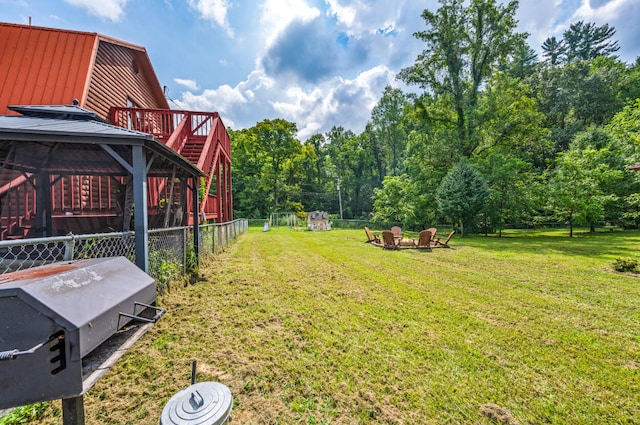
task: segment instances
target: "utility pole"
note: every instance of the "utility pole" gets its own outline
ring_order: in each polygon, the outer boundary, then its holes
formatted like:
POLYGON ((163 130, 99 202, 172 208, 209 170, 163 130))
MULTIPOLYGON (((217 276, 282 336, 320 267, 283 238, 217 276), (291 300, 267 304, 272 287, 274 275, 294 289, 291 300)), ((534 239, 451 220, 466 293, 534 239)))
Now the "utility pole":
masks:
POLYGON ((339 197, 339 201, 340 217, 341 221, 343 218, 343 214, 342 205, 341 194, 340 181, 338 176, 338 178, 337 189, 339 197))

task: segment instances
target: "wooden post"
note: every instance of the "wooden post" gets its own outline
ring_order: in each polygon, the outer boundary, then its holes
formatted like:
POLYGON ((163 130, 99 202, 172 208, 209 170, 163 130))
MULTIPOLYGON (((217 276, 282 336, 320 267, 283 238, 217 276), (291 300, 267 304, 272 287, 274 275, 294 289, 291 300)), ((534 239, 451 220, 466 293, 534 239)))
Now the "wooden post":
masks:
POLYGON ((149 247, 148 246, 148 220, 147 197, 147 170, 146 153, 143 146, 132 146, 133 166, 133 185, 135 244, 136 264, 140 269, 146 273, 148 272, 149 247))
POLYGON ((75 397, 63 399, 62 400, 63 425, 85 425, 85 420, 83 400, 83 395, 75 397))

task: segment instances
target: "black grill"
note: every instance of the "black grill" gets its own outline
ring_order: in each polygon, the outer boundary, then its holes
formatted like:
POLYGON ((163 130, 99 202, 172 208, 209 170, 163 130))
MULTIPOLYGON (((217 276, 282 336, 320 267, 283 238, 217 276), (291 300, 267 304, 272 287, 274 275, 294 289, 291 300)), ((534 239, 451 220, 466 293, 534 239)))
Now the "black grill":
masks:
POLYGON ((156 292, 154 279, 123 257, 115 257, 57 263, 12 273, 0 275, 0 409, 55 399, 76 397, 86 392, 95 381, 95 357, 101 362, 123 348, 121 344, 113 341, 125 340, 133 335, 141 336, 139 322, 147 327, 161 317, 165 310, 154 308, 156 292))

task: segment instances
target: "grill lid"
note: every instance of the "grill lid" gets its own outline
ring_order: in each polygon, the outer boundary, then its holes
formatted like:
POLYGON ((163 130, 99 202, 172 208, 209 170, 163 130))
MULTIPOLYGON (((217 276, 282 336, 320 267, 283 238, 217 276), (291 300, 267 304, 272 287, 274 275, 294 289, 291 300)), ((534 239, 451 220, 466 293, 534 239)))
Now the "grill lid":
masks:
POLYGON ((0 299, 15 296, 31 306, 39 313, 48 317, 71 332, 80 332, 79 345, 76 356, 84 357, 128 322, 132 315, 136 315, 136 304, 153 304, 156 296, 154 279, 138 268, 124 257, 114 257, 71 261, 51 264, 0 276, 0 299))
POLYGON ((190 424, 207 425, 220 425, 225 424, 230 417, 233 403, 231 392, 225 385, 215 382, 202 382, 190 386, 182 390, 173 396, 165 406, 162 413, 160 425, 186 425, 190 424))

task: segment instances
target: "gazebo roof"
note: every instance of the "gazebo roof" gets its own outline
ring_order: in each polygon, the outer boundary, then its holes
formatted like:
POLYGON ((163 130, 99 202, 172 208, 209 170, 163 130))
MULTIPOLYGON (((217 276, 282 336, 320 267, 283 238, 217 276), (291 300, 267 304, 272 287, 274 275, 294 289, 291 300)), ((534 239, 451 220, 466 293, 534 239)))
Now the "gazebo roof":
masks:
POLYGON ((131 164, 131 147, 136 146, 144 146, 149 155, 148 159, 151 163, 148 172, 148 176, 171 176, 175 169, 176 176, 203 176, 202 171, 151 135, 110 125, 102 121, 87 117, 91 112, 75 106, 69 107, 25 107, 20 110, 35 116, 0 116, 0 161, 3 167, 29 172, 46 172, 52 174, 107 175, 125 175, 129 173, 117 156, 131 164), (47 112, 54 116, 60 112, 67 114, 65 119, 43 117, 42 112, 47 112))
POLYGON ((100 117, 92 111, 76 105, 28 105, 24 106, 8 106, 9 110, 20 113, 24 116, 47 118, 71 119, 80 120, 91 120, 105 123, 109 123, 100 117))

